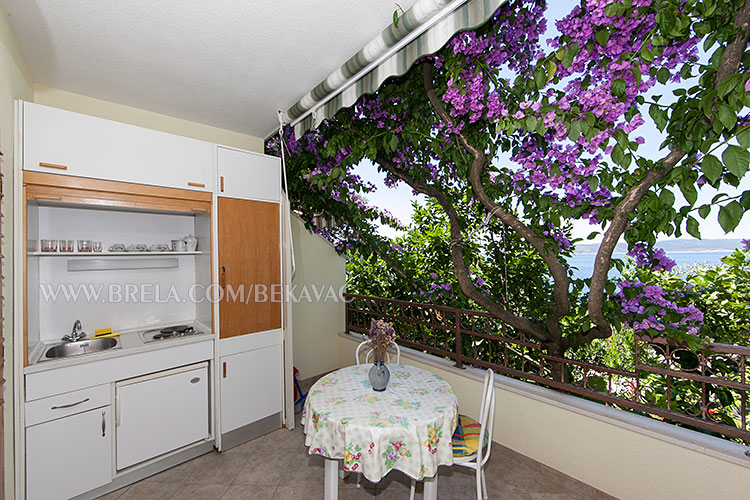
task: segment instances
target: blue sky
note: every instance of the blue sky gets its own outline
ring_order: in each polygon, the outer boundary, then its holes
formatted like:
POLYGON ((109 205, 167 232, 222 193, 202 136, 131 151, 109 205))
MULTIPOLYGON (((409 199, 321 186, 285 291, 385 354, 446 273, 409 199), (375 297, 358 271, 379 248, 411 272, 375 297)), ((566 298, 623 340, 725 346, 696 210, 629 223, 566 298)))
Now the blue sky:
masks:
MULTIPOLYGON (((357 166, 357 172, 364 180, 372 182, 378 189, 374 192, 367 195, 368 200, 376 206, 387 209, 403 222, 408 223, 411 219, 413 211, 411 204, 413 200, 424 200, 424 196, 415 196, 410 187, 402 183, 394 188, 387 188, 383 183, 383 176, 368 160, 357 166)), ((699 219, 701 234, 704 239, 725 238, 750 238, 750 216, 746 216, 732 233, 725 234, 717 220, 718 209, 714 209, 706 220, 699 219)), ((665 156, 666 151, 660 151, 659 146, 665 136, 656 129, 645 108, 642 114, 647 122, 634 133, 643 137, 647 140, 639 149, 639 153, 649 158, 655 159, 665 156)), ((554 19, 559 19, 569 12, 576 1, 566 0, 551 1, 547 11, 548 31, 545 40, 555 35, 557 31, 554 26, 554 19)), ((575 221, 574 226, 574 237, 584 238, 599 227, 589 225, 587 221, 575 221)), ((721 190, 731 197, 750 189, 750 175, 746 175, 738 188, 723 186, 721 190)), ((709 202, 719 191, 705 186, 699 193, 698 204, 709 202)), ((667 102, 672 89, 688 85, 683 83, 657 89, 665 96, 663 102, 667 102)), ((685 200, 676 188, 676 206, 680 206, 685 200)), ((381 232, 388 236, 394 236, 396 232, 388 228, 382 228, 381 232)), ((682 238, 693 239, 688 234, 682 238)), ((667 239, 664 235, 659 239, 667 239)))

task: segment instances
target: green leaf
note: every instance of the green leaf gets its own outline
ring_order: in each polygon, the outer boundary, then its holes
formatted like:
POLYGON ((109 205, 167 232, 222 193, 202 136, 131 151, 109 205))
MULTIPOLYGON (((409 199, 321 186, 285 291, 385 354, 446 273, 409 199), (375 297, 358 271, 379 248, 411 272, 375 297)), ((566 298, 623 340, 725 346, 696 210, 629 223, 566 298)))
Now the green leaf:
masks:
POLYGON ((620 145, 616 144, 613 149, 611 155, 612 160, 619 165, 621 164, 624 156, 624 152, 620 145))
POLYGON ((537 124, 537 118, 533 116, 530 116, 526 118, 526 127, 527 131, 532 132, 536 130, 537 124))
POLYGON ((658 105, 654 104, 649 107, 649 113, 654 122, 659 130, 659 131, 663 131, 667 124, 668 120, 666 110, 661 109, 658 105))
POLYGON ((561 62, 564 68, 569 68, 572 64, 575 57, 576 53, 573 49, 567 49, 563 54, 563 56, 561 62))
POLYGON ((546 72, 541 68, 536 68, 538 69, 534 71, 534 79, 538 89, 542 89, 545 85, 547 82, 546 72))
POLYGON ((592 193, 597 191, 597 190, 599 186, 599 178, 595 176, 591 176, 588 180, 589 187, 592 193))
POLYGON ((642 74, 639 68, 633 66, 632 71, 633 75, 637 86, 640 86, 642 81, 642 74))
POLYGON ((679 188, 689 205, 694 205, 697 200, 697 192, 694 183, 686 180, 679 183, 679 188))
POLYGON ((596 32, 595 37, 597 41, 602 47, 606 46, 607 43, 610 37, 610 35, 607 29, 605 28, 606 29, 601 29, 596 32))
POLYGON ((393 15, 393 21, 394 27, 398 28, 398 22, 399 18, 398 14, 398 10, 394 10, 393 15))
POLYGON ((607 5, 604 9, 605 14, 610 17, 614 17, 620 15, 624 11, 624 7, 622 4, 616 3, 611 3, 607 5))
POLYGON ((710 213, 711 209, 711 205, 704 205, 700 207, 698 212, 701 218, 705 219, 710 213))
POLYGON ((613 81, 611 89, 614 96, 619 97, 625 95, 626 87, 626 81, 622 78, 618 78, 613 81))
POLYGON ((718 114, 719 120, 724 127, 728 129, 732 129, 735 125, 737 120, 737 116, 735 112, 729 106, 722 104, 718 104, 718 114))
POLYGON ((661 84, 665 84, 669 79, 671 75, 670 76, 670 71, 666 68, 663 67, 658 70, 657 75, 657 79, 661 84))
POLYGON ((662 202, 666 205, 670 207, 672 207, 675 201, 675 196, 671 191, 667 189, 663 189, 660 194, 659 197, 662 202))
POLYGON ((581 134, 581 126, 582 128, 581 122, 577 121, 573 121, 568 128, 568 138, 572 141, 577 141, 581 134))
POLYGON ((699 228, 699 224, 697 220, 690 215, 687 220, 686 231, 692 236, 698 239, 701 239, 699 228))
POLYGON ((725 233, 728 233, 735 229, 739 223, 744 213, 741 205, 737 201, 733 201, 727 205, 722 206, 719 212, 718 220, 725 233))
POLYGON ((733 74, 726 78, 719 86, 717 90, 717 95, 722 98, 729 94, 738 85, 742 76, 737 74, 733 74))
POLYGON ((550 60, 548 64, 548 69, 547 67, 548 73, 548 80, 552 79, 556 73, 558 68, 556 63, 554 61, 550 60))
POLYGON ((644 44, 640 52, 640 55, 642 59, 646 62, 651 63, 654 59, 654 55, 652 51, 644 44))
POLYGON ((721 162, 716 157, 712 155, 708 155, 702 160, 701 165, 701 170, 706 177, 712 183, 719 179, 723 171, 723 166, 721 162))
POLYGON ((738 146, 730 145, 726 149, 722 155, 723 161, 728 170, 738 178, 738 179, 744 176, 750 165, 750 153, 746 150, 738 146))
POLYGON ((739 143, 742 147, 746 149, 750 148, 750 127, 744 127, 737 135, 737 139, 739 143))

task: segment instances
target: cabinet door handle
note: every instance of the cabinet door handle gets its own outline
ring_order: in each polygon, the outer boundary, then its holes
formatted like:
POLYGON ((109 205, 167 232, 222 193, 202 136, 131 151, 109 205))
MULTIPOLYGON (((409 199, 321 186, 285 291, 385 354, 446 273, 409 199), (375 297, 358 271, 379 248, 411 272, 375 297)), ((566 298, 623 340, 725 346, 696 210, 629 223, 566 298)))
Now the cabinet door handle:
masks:
POLYGON ((105 437, 106 435, 106 415, 105 411, 102 411, 102 437, 105 437))
POLYGON ((226 378, 227 376, 227 363, 225 362, 223 362, 223 378, 226 378))
POLYGON ((220 280, 219 284, 222 289, 224 289, 226 285, 226 270, 225 266, 221 266, 220 279, 220 280))
POLYGON ((208 208, 198 207, 191 207, 191 211, 193 212, 206 213, 209 211, 208 208))
POLYGON ((62 170, 67 170, 68 167, 64 165, 48 163, 43 162, 39 162, 39 166, 41 167, 57 169, 62 170))
POLYGON ((74 403, 64 405, 54 406, 51 407, 52 410, 59 409, 64 409, 74 407, 90 400, 90 398, 86 398, 82 400, 74 403))
POLYGON ((193 187, 199 187, 204 188, 205 186, 205 184, 204 183, 188 182, 187 185, 193 187))
POLYGON ((121 425, 120 424, 120 398, 119 394, 116 394, 115 401, 115 423, 116 427, 121 425))
POLYGON ((40 201, 62 201, 62 197, 60 196, 55 196, 39 195, 35 195, 34 194, 33 199, 40 201))
POLYGON ((224 176, 220 176, 220 191, 223 192, 224 192, 224 176))

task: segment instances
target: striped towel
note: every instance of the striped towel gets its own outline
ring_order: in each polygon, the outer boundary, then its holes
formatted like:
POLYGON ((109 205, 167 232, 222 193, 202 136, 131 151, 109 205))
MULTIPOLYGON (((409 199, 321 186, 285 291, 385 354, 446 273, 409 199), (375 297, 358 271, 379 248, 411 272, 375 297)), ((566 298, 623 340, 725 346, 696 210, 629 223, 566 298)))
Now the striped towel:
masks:
MULTIPOLYGON (((463 414, 459 414, 457 427, 452 439, 452 445, 454 457, 464 457, 473 455, 477 452, 479 436, 481 429, 481 425, 475 420, 463 414)), ((489 440, 488 430, 485 430, 483 442, 483 448, 487 447, 489 440)))

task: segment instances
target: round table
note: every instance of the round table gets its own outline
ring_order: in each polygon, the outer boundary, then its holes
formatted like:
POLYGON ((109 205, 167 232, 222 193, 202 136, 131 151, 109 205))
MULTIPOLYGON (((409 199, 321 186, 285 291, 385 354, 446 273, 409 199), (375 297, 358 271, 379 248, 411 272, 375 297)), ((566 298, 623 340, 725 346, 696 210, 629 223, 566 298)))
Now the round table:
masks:
POLYGON ((361 472, 369 481, 376 482, 396 468, 416 480, 425 480, 425 498, 436 493, 437 466, 454 464, 451 439, 457 423, 458 403, 453 389, 442 377, 412 366, 394 363, 388 366, 391 374, 389 384, 384 392, 375 392, 367 379, 371 365, 360 365, 343 368, 318 380, 310 390, 306 400, 302 421, 310 454, 317 454, 326 457, 326 498, 336 498, 334 485, 328 484, 336 480, 337 460, 343 460, 344 471, 361 472))

